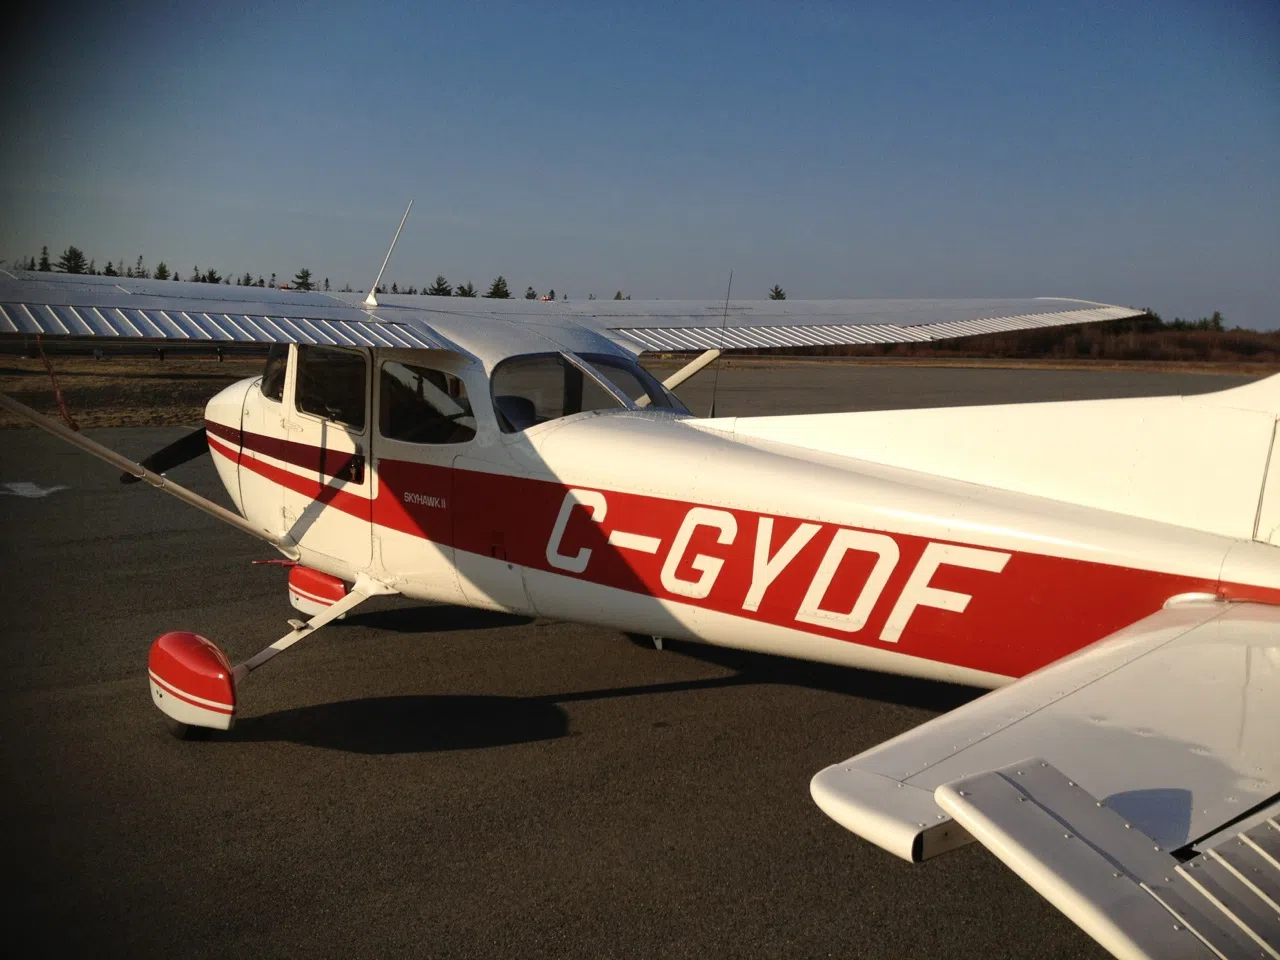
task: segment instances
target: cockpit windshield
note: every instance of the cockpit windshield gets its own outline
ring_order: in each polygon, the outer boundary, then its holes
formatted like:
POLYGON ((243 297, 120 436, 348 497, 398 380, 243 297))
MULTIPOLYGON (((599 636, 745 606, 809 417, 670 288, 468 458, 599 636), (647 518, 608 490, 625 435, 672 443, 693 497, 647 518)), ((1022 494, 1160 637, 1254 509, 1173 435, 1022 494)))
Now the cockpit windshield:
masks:
POLYGON ((650 408, 673 412, 688 413, 676 398, 637 364, 620 357, 592 354, 570 357, 563 354, 541 354, 515 357, 502 362, 494 369, 491 379, 494 406, 502 432, 515 434, 539 423, 586 411, 633 408, 643 397, 650 408))

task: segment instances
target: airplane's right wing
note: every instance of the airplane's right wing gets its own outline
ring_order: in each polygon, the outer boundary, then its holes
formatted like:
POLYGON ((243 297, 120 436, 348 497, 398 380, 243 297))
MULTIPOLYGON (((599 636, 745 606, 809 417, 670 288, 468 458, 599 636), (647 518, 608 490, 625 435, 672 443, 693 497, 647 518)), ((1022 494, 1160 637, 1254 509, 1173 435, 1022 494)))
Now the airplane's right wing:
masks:
POLYGON ((591 301, 560 305, 567 318, 600 331, 633 350, 666 352, 929 342, 977 335, 1130 318, 1143 313, 1139 310, 1088 301, 1061 298, 1027 298, 1019 299, 865 299, 754 301, 591 301))
POLYGON ((1090 647, 896 738, 818 773, 810 788, 817 803, 832 819, 899 856, 918 862, 976 839, 1105 947, 1120 957, 1280 957, 1280 606, 1192 598, 1168 607, 1090 647))

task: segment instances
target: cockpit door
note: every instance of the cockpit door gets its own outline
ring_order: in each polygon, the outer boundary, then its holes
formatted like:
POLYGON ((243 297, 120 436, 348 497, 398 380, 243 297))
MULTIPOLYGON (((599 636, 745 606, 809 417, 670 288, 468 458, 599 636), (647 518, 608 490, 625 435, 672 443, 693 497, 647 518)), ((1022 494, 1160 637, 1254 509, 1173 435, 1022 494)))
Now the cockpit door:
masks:
POLYGON ((287 468, 279 475, 284 487, 284 525, 289 536, 302 547, 347 565, 353 573, 368 568, 372 555, 372 501, 375 494, 375 477, 368 461, 371 431, 371 358, 368 350, 298 345, 292 371, 292 403, 284 420, 284 438, 277 446, 275 458, 287 468))
POLYGON ((457 452, 472 447, 478 433, 464 376, 472 361, 449 351, 376 351, 375 393, 376 401, 375 465, 379 493, 374 505, 375 540, 382 576, 408 595, 449 603, 465 602, 455 565, 454 528, 456 504, 453 462, 457 452))

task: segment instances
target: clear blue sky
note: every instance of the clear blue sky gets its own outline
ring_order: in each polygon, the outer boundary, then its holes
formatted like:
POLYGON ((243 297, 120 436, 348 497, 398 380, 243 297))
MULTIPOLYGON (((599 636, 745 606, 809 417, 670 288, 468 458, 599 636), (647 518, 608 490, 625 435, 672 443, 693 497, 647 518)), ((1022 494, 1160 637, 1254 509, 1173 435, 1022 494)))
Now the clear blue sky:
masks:
POLYGON ((731 267, 736 296, 761 298, 775 281, 793 297, 1067 295, 1156 308, 1168 318, 1223 310, 1230 323, 1280 328, 1280 4, 1260 0, 1028 3, 684 2, 674 3, 317 3, 299 13, 292 4, 101 4, 7 27, 0 183, 0 258, 78 245, 97 260, 163 259, 186 275, 192 266, 290 276, 302 265, 337 284, 368 285, 407 199, 418 201, 387 278, 419 286, 439 273, 483 286, 501 271, 518 294, 527 284, 583 296, 721 297, 731 267))

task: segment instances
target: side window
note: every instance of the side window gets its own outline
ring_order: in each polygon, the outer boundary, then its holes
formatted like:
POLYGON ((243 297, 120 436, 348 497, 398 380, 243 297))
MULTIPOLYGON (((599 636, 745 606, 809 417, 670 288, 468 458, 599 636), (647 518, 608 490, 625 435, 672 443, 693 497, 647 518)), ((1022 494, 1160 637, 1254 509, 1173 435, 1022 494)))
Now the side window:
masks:
POLYGON ((288 352, 288 344, 272 344, 268 352, 261 383, 261 391, 264 397, 280 403, 283 398, 287 366, 288 352))
POLYGON ((518 357, 504 361, 495 369, 491 379, 494 405, 502 432, 515 433, 546 421, 586 411, 623 408, 621 403, 581 370, 558 355, 549 354, 518 357))
POLYGON ((350 351, 316 346, 299 345, 295 404, 297 409, 347 426, 357 431, 363 430, 365 422, 366 392, 366 367, 364 354, 350 351))
POLYGON ((667 409, 684 413, 688 412, 674 395, 636 363, 604 355, 586 354, 581 357, 635 402, 647 397, 650 409, 667 409))
POLYGON ((407 442, 433 444, 463 443, 476 436, 476 424, 463 382, 450 374, 419 366, 389 361, 383 363, 380 372, 380 396, 379 429, 383 437, 407 442))

